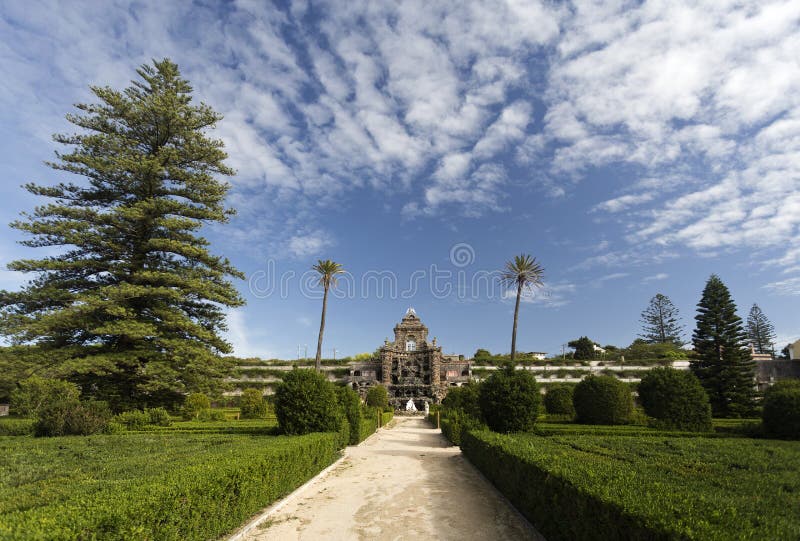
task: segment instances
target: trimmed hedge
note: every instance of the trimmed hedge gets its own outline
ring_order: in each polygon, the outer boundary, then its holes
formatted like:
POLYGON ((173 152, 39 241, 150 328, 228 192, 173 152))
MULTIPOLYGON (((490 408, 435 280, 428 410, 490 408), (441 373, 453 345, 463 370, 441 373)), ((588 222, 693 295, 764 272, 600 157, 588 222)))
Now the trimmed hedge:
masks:
POLYGON ((21 436, 32 435, 34 432, 36 421, 36 419, 7 417, 0 417, 0 436, 21 436))
POLYGON ((739 539, 798 539, 800 535, 800 515, 786 510, 796 509, 800 483, 800 455, 796 442, 714 438, 648 438, 617 436, 590 436, 542 437, 529 434, 502 435, 485 431, 468 431, 462 437, 462 452, 532 523, 549 541, 589 539, 645 541, 694 539, 708 541, 739 539))
POLYGON ((630 389, 626 384, 611 376, 595 376, 591 375, 577 384, 573 392, 573 403, 575 407, 577 422, 588 424, 624 424, 628 422, 633 412, 633 402, 630 389))
POLYGON ((19 439, 0 440, 0 470, 10 474, 0 477, 0 540, 54 540, 99 539, 107 540, 154 539, 169 541, 215 539, 237 528, 252 515, 293 490, 333 462, 339 455, 339 435, 334 433, 289 437, 262 437, 219 435, 129 433, 124 435, 94 436, 85 438, 19 439))
POLYGON ((485 429, 486 425, 479 420, 461 410, 448 410, 446 417, 440 417, 440 424, 442 433, 452 444, 457 446, 461 444, 462 437, 463 433, 469 430, 481 429, 485 429))
POLYGON ((356 445, 361 441, 362 427, 364 420, 362 415, 360 397, 352 388, 346 387, 336 387, 337 399, 347 421, 349 425, 349 445, 356 445))
POLYGON ((792 380, 779 381, 766 391, 763 403, 762 421, 765 433, 774 437, 794 439, 800 439, 800 382, 792 380))
POLYGON ((708 395, 698 379, 692 372, 663 367, 652 369, 643 377, 638 387, 639 398, 646 414, 655 419, 654 425, 660 428, 670 428, 693 431, 712 431, 712 421, 711 408, 708 395))

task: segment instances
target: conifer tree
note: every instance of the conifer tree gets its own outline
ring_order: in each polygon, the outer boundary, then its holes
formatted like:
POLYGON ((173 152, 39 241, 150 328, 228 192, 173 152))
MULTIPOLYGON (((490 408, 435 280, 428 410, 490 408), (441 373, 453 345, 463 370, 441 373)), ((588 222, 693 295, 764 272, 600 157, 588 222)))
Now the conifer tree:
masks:
POLYGON ((219 355, 232 350, 220 335, 225 329, 225 308, 244 304, 228 277, 244 278, 226 259, 210 254, 207 241, 197 233, 204 223, 226 222, 233 211, 223 205, 229 185, 214 176, 234 174, 223 162, 227 157, 222 142, 205 135, 222 118, 207 105, 192 103, 192 89, 173 62, 167 59, 137 69, 140 78, 122 92, 108 87, 90 87, 99 103, 76 105, 80 112, 66 118, 80 129, 77 134, 55 135, 55 140, 70 149, 48 165, 54 169, 84 177, 83 182, 24 186, 29 192, 51 200, 10 225, 31 235, 22 245, 47 248, 50 254, 40 259, 20 259, 9 264, 9 269, 35 275, 19 292, 0 291, 0 330, 15 346, 15 353, 25 358, 30 373, 67 377, 81 386, 83 394, 110 401, 116 409, 137 405, 168 404, 190 391, 210 392, 219 385, 228 365, 219 355))
POLYGON ((712 275, 707 282, 700 301, 697 306, 696 328, 693 334, 693 344, 698 359, 692 362, 691 367, 708 393, 714 415, 722 417, 739 417, 753 413, 754 408, 755 389, 754 384, 754 366, 747 344, 747 336, 743 328, 742 321, 736 313, 736 307, 727 288, 717 275, 712 275))
POLYGON ((750 342, 756 353, 763 354, 770 354, 774 356, 775 350, 774 344, 777 338, 772 324, 757 304, 753 304, 748 315, 747 322, 747 332, 750 342))
POLYGON ((649 305, 641 314, 641 321, 643 325, 643 332, 640 336, 648 343, 672 343, 679 347, 683 345, 682 335, 683 327, 679 322, 679 312, 668 297, 659 293, 651 299, 649 305))

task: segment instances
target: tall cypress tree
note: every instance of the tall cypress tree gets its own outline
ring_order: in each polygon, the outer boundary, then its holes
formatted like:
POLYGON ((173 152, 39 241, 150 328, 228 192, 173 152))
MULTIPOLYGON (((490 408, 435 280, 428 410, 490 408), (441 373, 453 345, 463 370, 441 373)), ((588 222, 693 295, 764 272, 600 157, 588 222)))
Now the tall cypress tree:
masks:
POLYGON ((667 296, 659 293, 651 299, 647 308, 642 312, 641 319, 643 326, 643 331, 640 336, 649 343, 672 343, 680 347, 684 343, 682 338, 683 326, 679 324, 680 318, 678 310, 667 296))
POLYGON ((754 367, 747 344, 747 336, 743 328, 742 319, 736 315, 736 307, 727 288, 717 275, 712 275, 707 282, 700 301, 697 306, 696 328, 693 334, 693 345, 698 358, 690 366, 708 393, 714 415, 722 417, 739 417, 753 413, 755 404, 754 367))
POLYGON ((772 324, 757 304, 753 304, 748 315, 747 322, 747 334, 750 342, 756 353, 763 354, 770 354, 774 356, 775 349, 774 345, 777 338, 772 324))
POLYGON ((180 76, 178 66, 167 59, 137 69, 140 78, 122 92, 106 87, 90 87, 100 103, 76 105, 80 112, 66 118, 81 130, 76 134, 55 136, 56 141, 70 148, 48 166, 86 178, 83 183, 62 183, 52 186, 26 184, 28 192, 51 199, 11 226, 32 235, 21 244, 31 247, 56 247, 57 255, 13 261, 8 268, 36 275, 20 292, 0 291, 0 331, 16 345, 15 353, 26 360, 28 372, 66 377, 81 385, 84 394, 109 401, 118 409, 134 405, 169 403, 188 391, 213 391, 228 368, 220 354, 232 350, 220 335, 225 329, 225 308, 244 304, 228 277, 244 278, 226 259, 210 254, 207 241, 197 233, 204 223, 226 222, 233 211, 223 205, 229 185, 214 176, 234 174, 223 162, 227 157, 222 142, 205 135, 222 118, 207 105, 192 103, 192 86, 180 76))

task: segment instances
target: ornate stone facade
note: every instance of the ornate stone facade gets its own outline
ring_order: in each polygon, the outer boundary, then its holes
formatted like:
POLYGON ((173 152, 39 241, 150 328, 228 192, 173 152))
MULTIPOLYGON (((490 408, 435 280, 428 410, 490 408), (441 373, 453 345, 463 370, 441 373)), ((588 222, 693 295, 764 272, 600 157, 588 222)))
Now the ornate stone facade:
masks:
POLYGON ((462 360, 457 356, 442 355, 442 347, 437 345, 436 340, 428 341, 428 329, 420 320, 413 308, 409 308, 401 322, 394 327, 394 342, 386 341, 379 351, 380 357, 378 362, 353 364, 350 368, 350 384, 363 395, 370 386, 379 383, 388 389, 390 404, 397 408, 404 408, 410 398, 419 410, 424 409, 424 403, 438 403, 445 397, 448 386, 459 386, 471 378, 471 364, 462 360))

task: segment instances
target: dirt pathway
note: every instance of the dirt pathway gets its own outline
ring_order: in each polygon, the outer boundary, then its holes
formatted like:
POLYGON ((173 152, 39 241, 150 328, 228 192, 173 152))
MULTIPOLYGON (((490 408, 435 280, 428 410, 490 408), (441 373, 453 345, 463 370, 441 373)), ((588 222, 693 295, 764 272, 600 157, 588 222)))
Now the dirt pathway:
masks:
POLYGON ((326 476, 310 486, 246 536, 246 540, 383 540, 432 539, 468 541, 475 540, 508 540, 543 539, 537 533, 462 456, 458 448, 449 446, 441 434, 420 418, 397 418, 393 427, 382 431, 359 446, 347 448, 345 459, 326 476))

